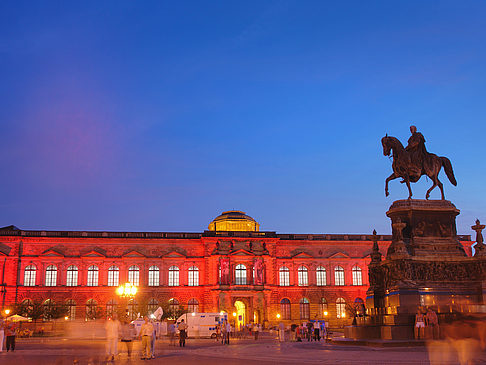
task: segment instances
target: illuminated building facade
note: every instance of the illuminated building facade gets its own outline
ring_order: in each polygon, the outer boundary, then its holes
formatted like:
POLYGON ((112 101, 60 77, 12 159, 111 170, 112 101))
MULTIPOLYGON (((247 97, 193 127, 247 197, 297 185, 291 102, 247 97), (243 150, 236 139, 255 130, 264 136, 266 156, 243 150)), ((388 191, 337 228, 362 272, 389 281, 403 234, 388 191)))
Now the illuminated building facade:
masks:
MULTIPOLYGON (((0 272, 2 283, 2 309, 18 303, 41 302, 47 305, 62 303, 69 305, 69 319, 87 320, 97 307, 105 315, 116 310, 124 300, 116 295, 117 287, 128 282, 138 287, 137 295, 127 302, 133 312, 153 312, 159 305, 173 310, 182 309, 192 312, 211 312, 224 311, 236 314, 234 321, 241 324, 255 321, 270 326, 281 320, 287 323, 298 323, 308 319, 327 318, 332 326, 341 326, 350 322, 348 308, 365 301, 368 287, 368 266, 372 244, 367 235, 303 234, 281 234, 259 231, 259 224, 252 218, 239 211, 229 211, 214 219, 204 233, 43 231, 21 230, 13 226, 0 229, 0 272)), ((458 236, 467 253, 471 255, 471 236, 458 236)), ((380 236, 379 246, 384 255, 391 240, 391 236, 380 236)))

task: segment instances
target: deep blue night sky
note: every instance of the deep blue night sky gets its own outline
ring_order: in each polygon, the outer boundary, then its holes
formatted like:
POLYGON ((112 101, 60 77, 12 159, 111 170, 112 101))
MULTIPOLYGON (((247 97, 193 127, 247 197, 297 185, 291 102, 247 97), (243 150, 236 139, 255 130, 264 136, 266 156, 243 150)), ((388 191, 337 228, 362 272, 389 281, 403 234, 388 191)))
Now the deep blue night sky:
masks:
MULTIPOLYGON (((0 6, 0 67, 1 183, 0 226, 13 224, 24 229, 156 231, 202 231, 222 210, 239 209, 259 220, 262 230, 298 233, 370 233, 374 227, 382 234, 391 232, 385 212, 394 199, 407 198, 406 187, 396 180, 390 184, 391 196, 384 198, 384 180, 391 172, 391 161, 382 155, 380 139, 387 133, 407 142, 411 122, 425 135, 428 151, 451 158, 459 186, 454 188, 441 172, 447 196, 462 212, 458 219, 458 233, 469 234, 476 217, 486 221, 486 148, 484 144, 486 128, 486 2, 433 1, 232 1, 111 1, 1 1, 0 6)), ((414 186, 414 197, 422 198, 431 182, 424 179, 414 186)), ((438 188, 431 197, 439 198, 438 188)))

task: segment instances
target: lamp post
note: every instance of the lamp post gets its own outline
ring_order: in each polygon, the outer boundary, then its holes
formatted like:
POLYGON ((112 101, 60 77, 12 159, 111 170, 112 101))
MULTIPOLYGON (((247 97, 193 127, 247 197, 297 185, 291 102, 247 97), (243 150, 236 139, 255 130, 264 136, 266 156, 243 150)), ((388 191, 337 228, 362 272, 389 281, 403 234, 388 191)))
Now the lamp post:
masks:
MULTIPOLYGON (((121 298, 125 298, 128 307, 128 302, 129 300, 134 298, 137 292, 137 287, 128 282, 123 285, 119 286, 116 290, 117 295, 121 298)), ((127 307, 126 310, 126 316, 129 317, 129 311, 127 307)))

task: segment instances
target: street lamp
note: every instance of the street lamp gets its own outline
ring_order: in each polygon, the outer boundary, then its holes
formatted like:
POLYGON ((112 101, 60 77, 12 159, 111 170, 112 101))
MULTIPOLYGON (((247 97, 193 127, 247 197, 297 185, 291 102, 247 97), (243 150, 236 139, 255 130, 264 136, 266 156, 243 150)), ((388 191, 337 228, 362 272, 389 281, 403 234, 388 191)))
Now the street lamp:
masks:
POLYGON ((276 316, 278 320, 281 316, 279 313, 278 313, 276 316))
POLYGON ((7 317, 10 313, 11 312, 10 309, 5 309, 4 312, 7 317))
MULTIPOLYGON (((117 295, 127 300, 127 306, 129 300, 134 298, 137 292, 137 287, 132 284, 128 282, 123 285, 119 286, 116 290, 117 295)), ((129 311, 127 307, 126 309, 126 314, 128 318, 129 316, 129 311)))
POLYGON ((131 299, 132 298, 136 295, 137 291, 137 287, 128 282, 124 284, 126 285, 122 285, 117 288, 117 293, 120 297, 129 298, 131 299))

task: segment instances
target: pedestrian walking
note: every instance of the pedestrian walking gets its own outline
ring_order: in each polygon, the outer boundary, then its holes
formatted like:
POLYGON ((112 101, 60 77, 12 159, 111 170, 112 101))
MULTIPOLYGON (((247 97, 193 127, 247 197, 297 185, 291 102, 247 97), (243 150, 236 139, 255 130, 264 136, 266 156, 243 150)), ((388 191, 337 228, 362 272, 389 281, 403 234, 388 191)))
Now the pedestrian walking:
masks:
POLYGON ((154 330, 152 323, 150 323, 149 318, 146 316, 144 317, 145 323, 141 325, 140 335, 142 342, 142 355, 141 359, 146 360, 147 358, 147 360, 151 358, 151 338, 153 334, 154 330))
POLYGON ((308 321, 306 326, 307 328, 307 332, 308 342, 312 340, 313 326, 313 324, 309 321, 308 321))
POLYGON ((3 352, 3 347, 5 331, 4 330, 5 325, 5 321, 1 319, 0 320, 0 353, 3 352))
POLYGON ((228 344, 229 346, 230 341, 231 329, 232 329, 230 324, 229 321, 225 321, 226 333, 227 333, 226 340, 226 344, 228 344))
POLYGON ((151 320, 152 325, 154 329, 153 328, 153 332, 151 340, 151 358, 154 359, 155 357, 155 346, 157 335, 156 326, 153 320, 151 320))
POLYGON ((171 346, 175 346, 175 339, 176 331, 175 324, 169 324, 168 329, 169 341, 169 345, 171 346))
POLYGON ((253 327, 253 329, 255 341, 258 340, 260 329, 260 325, 257 323, 255 323, 253 327))
POLYGON ((15 342, 17 327, 14 322, 7 320, 6 319, 5 326, 5 330, 4 328, 6 339, 6 351, 9 352, 9 350, 14 351, 15 349, 15 342))
POLYGON ((124 319, 122 324, 121 325, 121 329, 120 334, 121 342, 126 344, 128 358, 131 358, 132 348, 134 338, 135 339, 136 335, 136 331, 134 325, 129 322, 128 319, 124 319))
POLYGON ((121 325, 118 320, 116 315, 114 315, 106 321, 105 326, 107 342, 106 346, 106 350, 107 360, 113 361, 118 352, 117 349, 119 334, 121 325))
POLYGON ((314 331, 314 340, 316 341, 320 341, 320 325, 318 320, 316 319, 313 325, 314 331))
POLYGON ((181 322, 178 327, 179 331, 179 343, 180 347, 185 347, 185 341, 187 337, 187 330, 188 326, 184 321, 184 319, 182 319, 181 322))
POLYGON ((279 340, 280 342, 284 342, 285 340, 285 327, 283 323, 284 322, 280 322, 279 327, 279 340))
POLYGON ((432 338, 435 339, 439 339, 439 326, 437 314, 429 307, 426 314, 425 318, 427 326, 430 328, 432 338))

